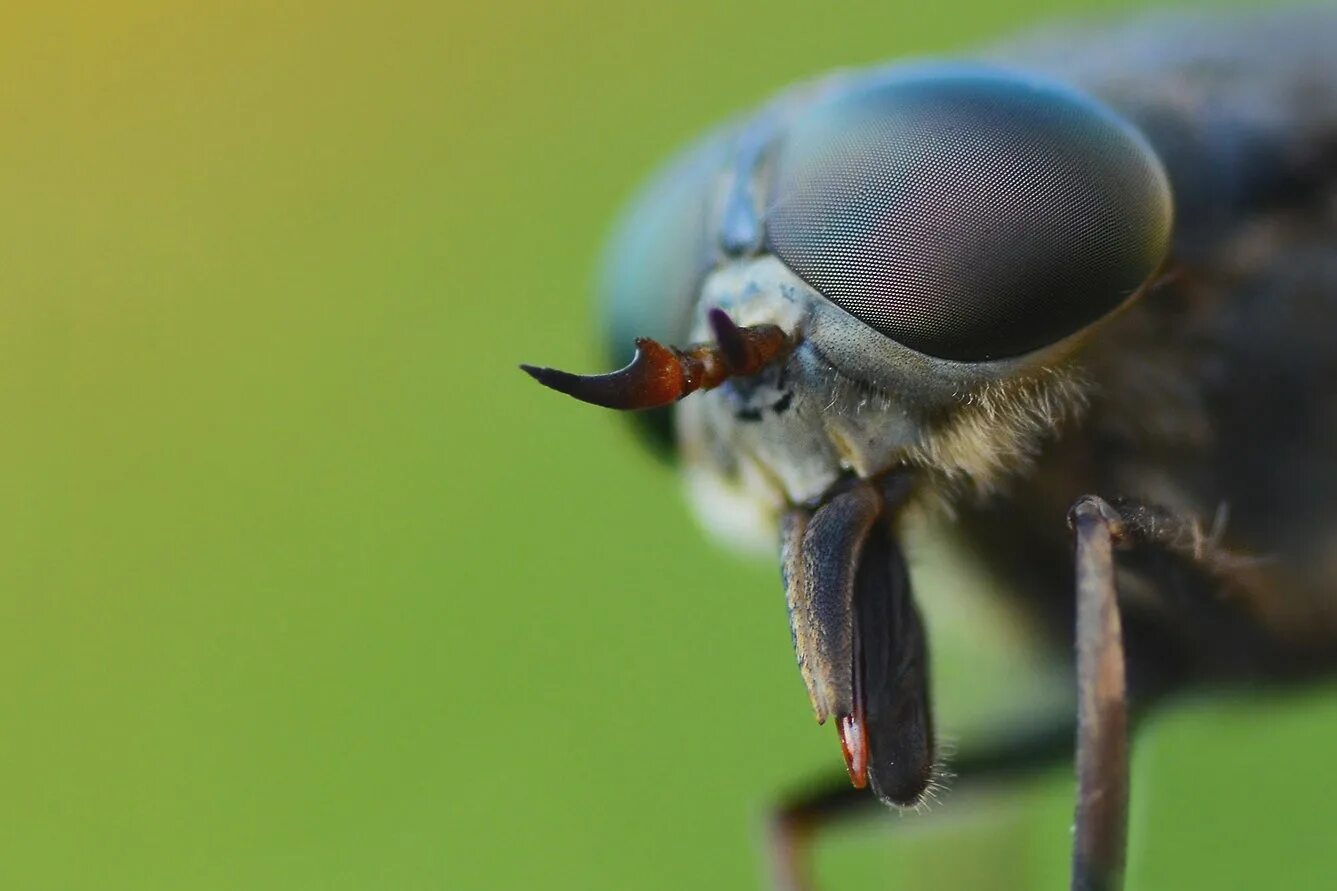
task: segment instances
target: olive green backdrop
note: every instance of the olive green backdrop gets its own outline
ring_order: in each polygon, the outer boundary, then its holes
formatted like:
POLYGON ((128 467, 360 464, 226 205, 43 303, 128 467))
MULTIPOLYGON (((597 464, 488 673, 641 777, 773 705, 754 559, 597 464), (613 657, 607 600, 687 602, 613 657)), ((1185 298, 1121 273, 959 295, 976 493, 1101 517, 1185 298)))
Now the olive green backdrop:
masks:
MULTIPOLYGON (((0 14, 0 764, 0 889, 747 888, 758 882, 763 809, 783 788, 840 768, 831 728, 814 728, 791 657, 776 569, 715 550, 691 524, 670 472, 643 455, 616 419, 541 392, 514 369, 519 360, 597 368, 587 282, 608 220, 641 173, 694 132, 799 76, 905 53, 955 50, 1060 11, 1061 3, 762 3, 195 4, 159 2, 8 6, 0 14)), ((1329 762, 1337 704, 1314 692, 1285 704, 1211 701, 1153 724, 1139 748, 1131 875, 1135 888, 1258 888, 1281 873, 1290 887, 1335 886, 1329 762)), ((1069 835, 1070 785, 1062 769, 1016 794, 957 799, 929 818, 893 818, 838 831, 819 852, 830 887, 1061 887, 1069 835)), ((964 643, 987 614, 965 611, 935 637, 944 702, 1006 707, 1026 684, 996 667, 1006 653, 964 643)), ((923 568, 926 593, 954 568, 923 568)))

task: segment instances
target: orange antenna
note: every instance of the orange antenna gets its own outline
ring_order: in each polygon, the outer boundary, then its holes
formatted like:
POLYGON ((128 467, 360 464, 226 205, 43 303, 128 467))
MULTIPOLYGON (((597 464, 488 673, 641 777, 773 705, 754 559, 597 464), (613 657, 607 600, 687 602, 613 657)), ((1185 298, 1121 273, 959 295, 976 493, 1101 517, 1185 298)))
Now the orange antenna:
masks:
POLYGON ((791 351, 795 343, 780 327, 768 324, 741 328, 721 309, 712 309, 707 316, 714 342, 689 346, 683 350, 663 345, 649 338, 637 338, 635 357, 622 369, 604 375, 578 375, 556 369, 522 365, 522 369, 541 384, 585 402, 617 410, 641 410, 668 405, 697 390, 715 388, 731 377, 752 375, 791 351))

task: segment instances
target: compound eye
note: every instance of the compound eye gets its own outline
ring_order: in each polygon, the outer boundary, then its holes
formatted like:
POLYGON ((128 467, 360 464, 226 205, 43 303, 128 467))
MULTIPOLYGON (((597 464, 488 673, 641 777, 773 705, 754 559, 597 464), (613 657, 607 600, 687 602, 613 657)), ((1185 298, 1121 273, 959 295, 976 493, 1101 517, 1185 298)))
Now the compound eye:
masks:
POLYGON ((1172 218, 1171 190, 1159 159, 1137 131, 1107 109, 1062 88, 1001 73, 968 69, 935 69, 879 78, 819 102, 794 123, 780 146, 766 219, 768 248, 822 295, 881 333, 917 351, 947 359, 976 362, 1019 355, 1060 340, 1119 307, 1154 275, 1168 251, 1172 218))

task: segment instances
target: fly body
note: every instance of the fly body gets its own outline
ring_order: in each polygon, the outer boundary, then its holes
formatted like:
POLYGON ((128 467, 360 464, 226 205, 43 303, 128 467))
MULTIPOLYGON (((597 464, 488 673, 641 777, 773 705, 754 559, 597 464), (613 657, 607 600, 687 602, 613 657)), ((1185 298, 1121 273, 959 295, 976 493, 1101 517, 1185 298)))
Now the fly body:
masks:
POLYGON ((1046 32, 959 61, 913 62, 831 75, 785 91, 758 111, 711 132, 666 167, 631 206, 610 249, 605 278, 608 334, 618 349, 637 344, 630 366, 596 377, 525 366, 539 382, 596 405, 633 410, 649 436, 675 449, 701 520, 724 536, 778 551, 796 656, 817 720, 835 723, 850 783, 789 805, 776 823, 775 850, 781 882, 800 884, 799 829, 875 797, 895 806, 915 805, 931 785, 937 759, 926 641, 900 545, 906 527, 931 514, 946 516, 1062 652, 1077 644, 1080 713, 1070 722, 1006 744, 964 740, 957 771, 968 776, 1056 758, 1077 739, 1078 792, 1073 887, 1115 888, 1121 875, 1127 788, 1126 728, 1131 717, 1187 683, 1319 677, 1337 656, 1337 108, 1337 13, 1323 10, 1216 19, 1161 16, 1131 25, 1046 32))

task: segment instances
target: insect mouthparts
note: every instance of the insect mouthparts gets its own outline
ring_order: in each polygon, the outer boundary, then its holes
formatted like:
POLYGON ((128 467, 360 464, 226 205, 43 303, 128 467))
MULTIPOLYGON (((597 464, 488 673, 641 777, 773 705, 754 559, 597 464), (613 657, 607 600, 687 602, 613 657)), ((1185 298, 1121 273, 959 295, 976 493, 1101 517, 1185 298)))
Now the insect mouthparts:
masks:
POLYGON ((843 754, 852 785, 860 790, 867 786, 868 750, 867 728, 860 714, 856 714, 841 716, 837 727, 843 754))

